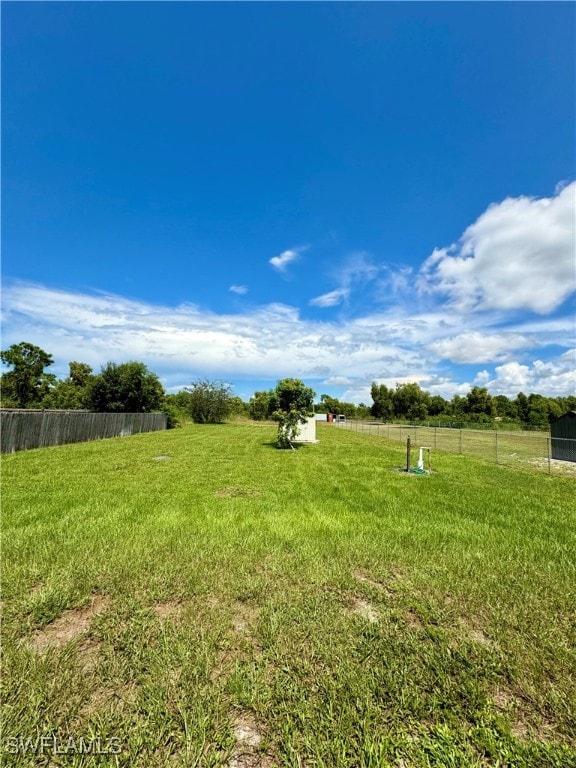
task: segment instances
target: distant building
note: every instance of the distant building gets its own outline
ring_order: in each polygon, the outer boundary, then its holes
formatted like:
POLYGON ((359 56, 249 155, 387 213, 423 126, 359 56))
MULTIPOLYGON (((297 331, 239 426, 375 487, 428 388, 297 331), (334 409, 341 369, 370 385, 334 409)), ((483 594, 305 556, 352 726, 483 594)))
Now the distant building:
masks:
POLYGON ((551 425, 551 458, 560 460, 576 462, 576 411, 572 410, 557 418, 551 425))

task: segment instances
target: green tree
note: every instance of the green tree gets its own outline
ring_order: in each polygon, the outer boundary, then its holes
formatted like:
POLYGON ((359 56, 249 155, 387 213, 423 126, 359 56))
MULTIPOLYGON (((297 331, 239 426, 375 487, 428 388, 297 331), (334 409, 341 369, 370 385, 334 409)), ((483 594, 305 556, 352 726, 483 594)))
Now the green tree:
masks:
POLYGON ((519 417, 518 410, 516 403, 512 401, 505 395, 497 395, 493 397, 497 416, 503 419, 510 420, 518 420, 519 417))
POLYGON ((338 399, 326 394, 322 394, 320 398, 321 402, 321 406, 317 410, 321 412, 337 414, 342 413, 340 401, 338 399))
POLYGON ((430 397, 428 405, 428 416, 437 416, 442 415, 447 413, 448 403, 444 398, 439 395, 434 395, 430 397))
POLYGON ((528 397, 529 412, 528 413, 528 424, 533 426, 542 427, 546 427, 563 413, 559 405, 554 399, 545 397, 539 394, 531 393, 528 397))
POLYGON ((466 399, 457 394, 453 396, 449 406, 450 415, 457 419, 461 419, 465 412, 466 399))
POLYGON ((487 388, 475 386, 466 396, 464 408, 466 413, 471 414, 483 414, 489 416, 494 416, 496 411, 493 398, 488 392, 487 388))
POLYGON ((162 408, 162 412, 166 414, 167 418, 167 429, 177 428, 190 419, 190 410, 189 393, 183 391, 176 393, 170 393, 165 396, 162 408))
POLYGON ((356 418, 361 419, 368 419, 371 415, 371 408, 362 402, 356 407, 356 418))
POLYGON ((189 396, 190 415, 195 423, 223 423, 231 412, 231 386, 223 382, 204 380, 198 380, 189 388, 184 388, 189 396))
POLYGON ((12 345, 9 349, 0 352, 0 359, 4 364, 12 366, 12 370, 5 373, 1 376, 2 398, 5 404, 9 403, 18 408, 28 408, 38 406, 57 380, 53 374, 46 373, 45 368, 51 366, 54 362, 52 356, 39 347, 27 342, 12 345))
POLYGON ((248 406, 248 410, 250 418, 259 421, 265 420, 271 418, 272 414, 276 409, 276 402, 274 393, 271 391, 256 391, 250 399, 248 406))
POLYGON ((371 415, 377 418, 387 420, 393 417, 394 413, 393 391, 383 384, 378 385, 376 382, 372 382, 371 393, 373 404, 371 407, 371 415))
POLYGON ((277 403, 277 408, 272 417, 278 422, 278 448, 292 448, 292 442, 297 436, 299 425, 305 422, 307 417, 313 415, 313 407, 315 392, 304 384, 300 379, 286 378, 278 382, 274 391, 277 403))
POLYGON ((84 363, 74 361, 69 364, 70 374, 68 378, 58 381, 56 384, 43 399, 41 404, 43 408, 52 409, 79 410, 88 408, 90 391, 90 385, 93 379, 92 370, 90 366, 84 363))
POLYGON ((529 422, 529 415, 530 407, 528 399, 524 393, 520 392, 517 396, 515 402, 519 417, 522 422, 526 424, 529 422))
POLYGON ((149 371, 144 363, 132 361, 122 364, 108 363, 102 369, 101 373, 94 377, 89 388, 88 407, 92 410, 99 412, 111 412, 140 413, 162 411, 164 399, 164 390, 156 374, 149 371))
POLYGON ((230 415, 237 416, 245 416, 247 412, 247 404, 243 402, 239 396, 230 396, 229 411, 230 415))
POLYGON ((392 395, 395 416, 404 417, 410 420, 420 420, 425 419, 428 413, 428 409, 429 395, 415 382, 398 384, 392 395))

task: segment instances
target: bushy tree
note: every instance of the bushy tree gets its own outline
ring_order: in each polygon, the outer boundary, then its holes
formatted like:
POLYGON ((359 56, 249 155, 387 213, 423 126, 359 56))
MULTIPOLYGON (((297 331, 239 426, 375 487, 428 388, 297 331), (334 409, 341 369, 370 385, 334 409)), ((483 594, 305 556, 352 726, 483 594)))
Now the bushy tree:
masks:
POLYGON ((69 377, 58 382, 43 399, 41 404, 43 408, 52 409, 78 410, 89 408, 90 387, 94 377, 90 365, 74 361, 69 363, 70 372, 69 377))
POLYGON ((266 420, 272 417, 272 413, 276 410, 277 403, 275 398, 275 394, 271 391, 256 391, 252 396, 248 404, 248 412, 251 418, 258 421, 266 420))
POLYGON ((184 390, 188 393, 190 414, 195 423, 223 423, 231 412, 231 386, 223 382, 204 380, 200 380, 193 383, 191 387, 184 390))
POLYGON ((527 424, 529 421, 529 415, 530 407, 528 399, 524 393, 520 392, 517 396, 514 402, 520 419, 523 423, 527 424))
POLYGON ((54 363, 52 356, 39 347, 27 342, 12 345, 9 349, 0 352, 0 360, 7 365, 12 366, 12 370, 3 374, 1 378, 2 396, 3 404, 18 408, 25 408, 38 407, 43 399, 56 382, 56 377, 52 374, 46 373, 45 369, 54 363))
POLYGON ((342 414, 349 418, 357 418, 357 406, 353 403, 347 402, 343 402, 336 398, 323 393, 321 396, 321 404, 315 408, 318 413, 325 413, 342 414))
POLYGON ((488 416, 494 416, 496 412, 495 406, 493 398, 488 392, 486 388, 482 387, 474 386, 470 392, 466 395, 464 409, 467 414, 480 414, 488 416))
POLYGON ((373 404, 371 408, 371 415, 384 420, 392 418, 394 414, 393 391, 383 384, 378 385, 376 382, 373 382, 371 389, 373 404))
POLYGON ((229 407, 229 411, 230 415, 238 417, 247 415, 248 406, 239 396, 233 395, 230 398, 229 407))
POLYGON ((297 436, 299 425, 305 422, 307 417, 313 415, 313 407, 315 392, 304 384, 300 379, 286 378, 278 382, 274 391, 277 403, 277 408, 273 415, 274 420, 278 421, 278 448, 292 448, 292 442, 297 436))
POLYGON ((506 396, 504 395, 497 395, 493 398, 497 416, 501 419, 510 420, 514 421, 518 419, 518 410, 517 405, 506 396))
POLYGON ((371 415, 371 411, 370 407, 365 404, 361 402, 356 407, 356 418, 361 419, 368 419, 371 415))
POLYGON ((317 407, 317 412, 330 413, 336 414, 340 413, 340 403, 338 399, 326 394, 322 394, 320 398, 321 402, 320 407, 317 407))
POLYGON ((434 395, 429 398, 428 407, 428 416, 435 416, 447 413, 448 403, 444 398, 439 395, 434 395))
POLYGON ((102 412, 140 413, 161 411, 164 399, 164 390, 156 374, 149 371, 144 363, 132 361, 121 364, 110 362, 103 367, 101 373, 95 376, 90 384, 88 400, 88 406, 91 410, 102 412))
POLYGON ((428 410, 429 394, 420 388, 416 382, 397 384, 392 396, 395 416, 404 417, 411 420, 420 420, 425 419, 428 414, 428 410))

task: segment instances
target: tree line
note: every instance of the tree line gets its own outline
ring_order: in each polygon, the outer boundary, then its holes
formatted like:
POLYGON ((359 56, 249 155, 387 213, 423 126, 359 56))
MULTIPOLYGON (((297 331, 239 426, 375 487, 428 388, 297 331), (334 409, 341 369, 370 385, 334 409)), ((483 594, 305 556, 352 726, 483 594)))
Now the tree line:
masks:
POLYGON ((450 401, 438 395, 431 395, 415 383, 397 384, 394 389, 374 382, 371 389, 373 404, 370 410, 372 416, 383 420, 400 419, 410 421, 419 421, 432 420, 437 423, 456 422, 485 423, 496 421, 532 427, 545 427, 568 410, 576 410, 576 396, 550 398, 534 393, 527 395, 521 392, 511 399, 504 395, 491 395, 485 387, 474 386, 466 396, 455 395, 450 401))
POLYGON ((197 423, 219 423, 233 416, 244 416, 257 420, 277 420, 287 435, 305 414, 313 412, 342 414, 349 418, 391 420, 477 423, 498 421, 532 427, 544 427, 568 410, 576 409, 576 396, 550 398, 534 393, 527 395, 521 392, 513 399, 501 395, 491 396, 486 388, 476 386, 465 396, 456 395, 450 400, 425 392, 416 382, 399 384, 394 389, 374 382, 371 389, 372 405, 344 402, 326 394, 320 395, 320 402, 314 405, 315 392, 297 379, 281 379, 274 389, 255 392, 247 403, 233 394, 231 385, 217 381, 199 380, 175 394, 166 394, 158 377, 141 362, 134 361, 118 364, 110 361, 96 374, 86 362, 70 361, 68 376, 61 380, 46 370, 54 363, 53 356, 29 342, 21 342, 0 353, 2 362, 11 368, 0 376, 1 405, 5 408, 31 408, 96 411, 101 412, 165 412, 170 427, 185 419, 191 419, 197 423))

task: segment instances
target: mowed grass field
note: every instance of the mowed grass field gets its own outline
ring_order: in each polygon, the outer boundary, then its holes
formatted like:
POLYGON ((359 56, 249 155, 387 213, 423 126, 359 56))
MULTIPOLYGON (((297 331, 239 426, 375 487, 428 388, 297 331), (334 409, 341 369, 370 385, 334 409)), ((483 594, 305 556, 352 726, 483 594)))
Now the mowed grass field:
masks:
MULTIPOLYGON (((381 424, 359 421, 349 421, 336 426, 343 428, 405 443, 409 436, 415 449, 414 467, 417 459, 417 447, 425 445, 436 451, 457 453, 512 467, 518 470, 533 471, 544 471, 556 475, 569 475, 576 476, 576 463, 569 461, 547 460, 553 456, 549 432, 545 431, 458 429, 420 426, 416 427, 398 424, 381 424)), ((571 443, 568 439, 561 440, 556 437, 554 445, 560 448, 571 443)))
POLYGON ((5 765, 301 767, 576 766, 576 604, 574 479, 521 472, 458 455, 435 453, 432 476, 408 476, 398 472, 406 452, 401 444, 326 425, 318 426, 319 444, 278 452, 273 425, 193 425, 173 431, 26 452, 3 457, 3 759, 5 765), (82 743, 107 754, 80 754, 82 743))

